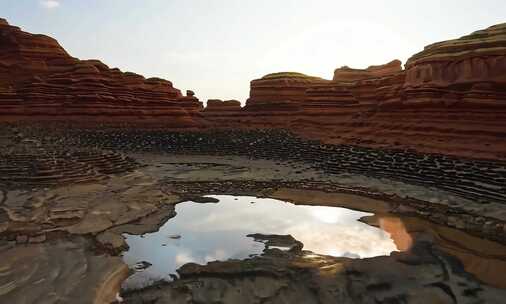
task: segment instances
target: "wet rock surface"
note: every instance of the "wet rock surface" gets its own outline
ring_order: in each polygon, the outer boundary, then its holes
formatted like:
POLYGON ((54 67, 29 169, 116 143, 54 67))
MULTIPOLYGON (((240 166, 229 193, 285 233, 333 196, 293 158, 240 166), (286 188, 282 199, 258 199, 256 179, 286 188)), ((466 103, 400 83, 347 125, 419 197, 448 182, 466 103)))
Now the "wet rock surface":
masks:
POLYGON ((90 252, 91 243, 83 238, 76 237, 71 240, 57 240, 40 244, 32 244, 19 246, 0 246, 0 299, 2 303, 17 303, 21 304, 40 303, 109 303, 115 300, 116 292, 120 284, 128 275, 128 268, 122 262, 120 258, 103 255, 95 255, 90 252))
POLYGON ((103 183, 76 185, 51 189, 31 191, 7 191, 7 199, 2 208, 8 216, 4 219, 7 225, 3 232, 6 238, 35 237, 47 234, 67 233, 80 235, 91 234, 97 234, 114 227, 130 223, 155 213, 164 208, 173 208, 174 199, 160 191, 153 182, 139 174, 132 174, 119 178, 115 178, 103 183))

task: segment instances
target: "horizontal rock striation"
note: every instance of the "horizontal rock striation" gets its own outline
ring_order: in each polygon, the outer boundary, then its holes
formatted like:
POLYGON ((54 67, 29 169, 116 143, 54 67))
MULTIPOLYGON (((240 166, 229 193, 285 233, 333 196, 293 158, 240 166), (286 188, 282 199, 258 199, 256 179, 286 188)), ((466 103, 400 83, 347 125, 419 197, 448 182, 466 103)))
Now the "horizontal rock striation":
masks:
POLYGON ((133 170, 138 166, 134 161, 116 152, 88 151, 80 151, 65 153, 60 151, 56 152, 40 151, 30 153, 9 151, 8 153, 0 153, 0 185, 15 186, 52 186, 72 183, 98 181, 104 179, 108 175, 128 172, 133 170))
POLYGON ((401 61, 396 59, 388 63, 383 65, 371 66, 365 69, 354 69, 347 66, 344 66, 335 70, 334 72, 333 81, 336 82, 348 82, 367 79, 374 78, 379 78, 384 76, 388 76, 402 71, 401 61))
POLYGON ((108 175, 130 172, 139 166, 134 160, 117 152, 107 151, 96 149, 81 149, 68 146, 64 148, 58 147, 57 140, 44 145, 38 140, 28 138, 22 133, 3 127, 0 131, 0 181, 0 187, 16 188, 56 186, 66 184, 98 181, 106 179, 108 175))
POLYGON ((305 91, 314 84, 323 83, 328 82, 323 79, 316 77, 306 75, 301 73, 289 72, 275 73, 269 74, 259 79, 251 81, 250 97, 246 103, 245 110, 255 112, 267 112, 290 111, 296 111, 300 109, 300 104, 305 101, 305 91))
MULTIPOLYGON (((53 135, 70 145, 81 146, 108 147, 126 151, 160 151, 173 153, 192 154, 245 155, 252 158, 279 159, 291 159, 310 163, 330 174, 353 173, 374 177, 385 178, 442 189, 482 203, 495 202, 506 202, 506 162, 464 159, 444 155, 422 154, 412 150, 394 150, 390 151, 354 146, 324 144, 319 141, 303 140, 286 131, 278 130, 228 130, 201 132, 169 132, 165 130, 129 130, 107 129, 99 132, 91 130, 73 130, 53 135)), ((51 134, 40 135, 51 141, 51 134)))
MULTIPOLYGON (((506 85, 506 76, 503 72, 506 68, 506 23, 481 30, 455 40, 444 41, 427 46, 423 51, 411 57, 406 64, 407 74, 406 87, 412 89, 411 93, 416 97, 417 89, 420 94, 433 88, 434 97, 446 98, 451 100, 451 93, 444 90, 454 91, 461 98, 479 101, 480 93, 484 94, 488 92, 504 100, 504 85, 506 85)), ((481 103, 486 103, 486 97, 481 103)))
POLYGON ((384 149, 411 149, 424 153, 444 154, 462 157, 506 160, 506 37, 506 24, 499 24, 458 39, 432 44, 408 60, 404 71, 399 60, 394 60, 386 64, 362 69, 354 69, 347 67, 336 69, 332 80, 326 80, 297 73, 274 73, 251 82, 250 96, 244 109, 235 113, 223 113, 223 117, 230 117, 229 122, 214 116, 209 118, 221 126, 225 123, 230 127, 247 125, 252 127, 285 128, 305 137, 321 140, 326 143, 352 145, 384 149))
MULTIPOLYGON (((132 120, 149 117, 164 120, 167 124, 178 127, 190 127, 196 125, 202 105, 194 95, 183 96, 179 90, 174 88, 171 82, 158 78, 145 78, 139 74, 112 69, 98 60, 80 60, 72 57, 52 38, 42 35, 36 35, 24 32, 3 20, 0 24, 0 116, 5 120, 10 117, 18 120, 23 118, 36 119, 47 117, 68 119, 74 117, 84 116, 101 120, 132 120)), ((90 118, 80 118, 85 120, 90 118)))
POLYGON ((190 90, 185 96, 168 81, 157 78, 148 78, 132 73, 110 68, 97 60, 80 60, 72 57, 51 37, 26 33, 2 20, 0 26, 0 119, 4 121, 43 119, 74 121, 84 124, 104 122, 114 122, 140 126, 146 124, 169 128, 275 128, 288 129, 303 137, 320 140, 325 143, 351 145, 384 149, 411 149, 424 153, 444 154, 462 157, 506 160, 506 75, 506 24, 499 24, 458 39, 431 44, 408 60, 404 71, 399 60, 363 69, 344 67, 335 70, 332 80, 291 72, 273 73, 251 82, 250 96, 243 108, 235 101, 210 100, 206 110, 190 90))
POLYGON ((391 138, 405 146, 413 146, 420 150, 431 151, 449 154, 459 154, 472 157, 505 158, 506 146, 504 140, 506 136, 506 75, 506 24, 500 24, 458 39, 436 43, 428 46, 421 52, 411 57, 406 64, 406 76, 401 93, 400 101, 381 105, 380 109, 369 122, 379 130, 379 138, 391 138))
POLYGON ((227 100, 223 101, 218 99, 211 99, 207 101, 207 103, 206 108, 203 110, 209 114, 216 113, 235 111, 240 111, 241 109, 241 105, 240 101, 236 100, 227 100))

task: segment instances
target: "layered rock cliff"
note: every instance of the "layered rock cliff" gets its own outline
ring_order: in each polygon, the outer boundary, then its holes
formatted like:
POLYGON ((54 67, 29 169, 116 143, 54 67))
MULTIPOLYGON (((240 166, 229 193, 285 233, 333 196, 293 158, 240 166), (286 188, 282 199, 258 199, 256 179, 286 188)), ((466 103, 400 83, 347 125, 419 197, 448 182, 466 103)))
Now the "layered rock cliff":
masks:
POLYGON ((306 98, 305 94, 306 90, 314 85, 327 82, 326 80, 316 77, 294 72, 280 72, 266 75, 260 79, 251 81, 250 97, 247 101, 245 110, 255 112, 272 112, 295 111, 300 109, 306 98))
POLYGON ((80 60, 72 57, 51 37, 26 33, 2 20, 0 24, 0 120, 44 119, 133 123, 156 123, 165 127, 196 128, 277 128, 288 129, 300 135, 332 144, 344 144, 401 150, 410 149, 420 152, 436 153, 477 158, 506 159, 506 24, 499 24, 457 39, 432 44, 409 59, 403 69, 399 60, 363 69, 344 67, 335 70, 332 80, 291 72, 273 73, 251 82, 250 97, 242 109, 237 101, 209 100, 206 110, 190 90, 185 96, 168 81, 156 78, 149 78, 111 68, 97 60, 80 60))
POLYGON ((421 52, 413 56, 407 61, 405 73, 406 77, 401 92, 401 97, 399 101, 381 104, 376 114, 368 122, 381 132, 375 134, 389 143, 396 141, 399 145, 430 151, 479 157, 506 158, 506 93, 506 24, 499 24, 457 39, 440 42, 428 46, 421 52))
POLYGON ((377 78, 394 74, 402 71, 402 62, 396 59, 386 64, 381 65, 371 66, 365 69, 354 69, 346 66, 339 68, 334 71, 333 81, 336 82, 344 81, 345 82, 361 80, 372 78, 377 78))
POLYGON ((132 121, 148 117, 154 118, 172 126, 195 126, 202 104, 191 94, 184 96, 167 80, 156 78, 148 78, 129 72, 122 72, 116 68, 112 69, 98 60, 81 60, 72 57, 52 38, 42 35, 36 35, 24 32, 17 27, 10 26, 6 20, 0 19, 0 113, 2 120, 11 119, 55 119, 87 116, 86 119, 106 121, 132 121))
POLYGON ((327 143, 344 144, 394 149, 411 149, 421 152, 438 153, 477 158, 506 159, 506 60, 506 24, 499 24, 458 39, 428 45, 423 51, 409 58, 403 71, 399 60, 365 69, 354 69, 347 67, 336 69, 332 81, 296 73, 275 73, 251 82, 251 92, 245 108, 237 114, 228 113, 229 121, 220 120, 220 124, 226 123, 231 124, 239 122, 243 125, 287 128, 301 135, 322 140, 327 143))

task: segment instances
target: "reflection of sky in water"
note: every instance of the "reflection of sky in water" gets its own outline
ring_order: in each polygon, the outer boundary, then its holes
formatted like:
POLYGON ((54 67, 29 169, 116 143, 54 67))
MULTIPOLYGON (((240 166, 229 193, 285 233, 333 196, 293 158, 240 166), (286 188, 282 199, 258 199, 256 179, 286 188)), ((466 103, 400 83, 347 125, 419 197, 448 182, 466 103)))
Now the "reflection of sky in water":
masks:
POLYGON ((360 218, 372 214, 335 207, 309 206, 299 206, 273 199, 262 199, 251 197, 213 196, 221 201, 217 204, 202 204, 187 202, 176 205, 177 216, 169 220, 158 232, 141 236, 126 236, 130 250, 124 254, 124 260, 130 265, 145 260, 154 265, 132 276, 126 283, 125 287, 139 286, 157 279, 166 278, 184 263, 193 262, 201 264, 216 260, 226 260, 232 258, 243 259, 252 254, 260 254, 265 246, 245 236, 253 233, 274 234, 289 234, 304 244, 304 250, 308 250, 321 254, 359 258, 386 255, 397 249, 387 233, 382 230, 357 221, 360 218), (181 235, 179 239, 169 238, 175 235, 181 235))

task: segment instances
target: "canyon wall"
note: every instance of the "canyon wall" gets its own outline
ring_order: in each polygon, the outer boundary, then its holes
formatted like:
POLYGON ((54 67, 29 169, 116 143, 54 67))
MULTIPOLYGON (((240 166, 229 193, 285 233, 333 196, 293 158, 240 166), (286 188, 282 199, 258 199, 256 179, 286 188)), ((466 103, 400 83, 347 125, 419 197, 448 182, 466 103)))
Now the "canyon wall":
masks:
POLYGON ((97 60, 81 60, 71 57, 53 38, 26 33, 0 19, 0 121, 43 120, 58 120, 77 123, 119 123, 132 126, 192 129, 261 128, 287 129, 305 138, 317 139, 325 143, 453 155, 462 157, 506 160, 506 52, 506 24, 499 24, 457 39, 432 44, 410 58, 403 69, 399 60, 363 69, 344 67, 336 69, 331 80, 292 72, 273 73, 251 82, 250 96, 243 108, 238 101, 210 100, 205 110, 191 90, 185 96, 168 81, 157 78, 149 78, 112 68, 97 60))
POLYGON ((53 38, 43 35, 36 35, 24 32, 17 27, 11 26, 5 19, 0 19, 0 120, 39 120, 56 119, 90 121, 137 121, 149 118, 174 127, 188 127, 195 126, 201 118, 202 103, 190 92, 185 96, 167 80, 156 78, 148 78, 129 72, 122 72, 116 68, 111 68, 97 60, 81 60, 71 57, 53 38))
POLYGON ((332 144, 347 144, 370 147, 402 150, 410 149, 426 153, 439 153, 474 158, 506 159, 506 24, 499 24, 457 39, 432 44, 408 60, 404 71, 399 60, 365 69, 354 69, 347 67, 337 68, 331 81, 292 72, 271 74, 251 82, 251 93, 244 109, 236 113, 226 112, 221 118, 213 117, 221 125, 235 125, 261 127, 281 127, 289 129, 300 135, 332 144))

